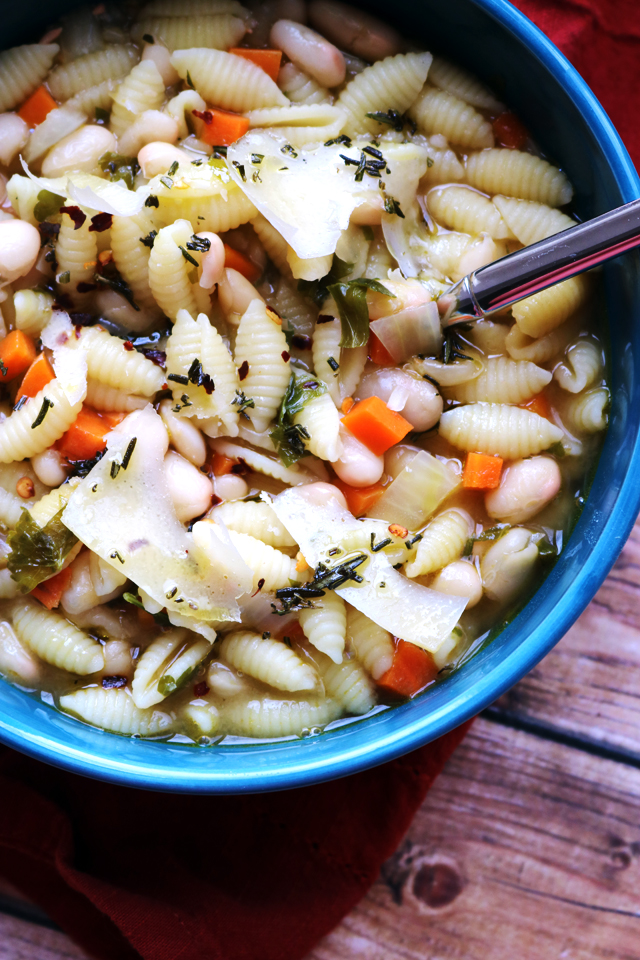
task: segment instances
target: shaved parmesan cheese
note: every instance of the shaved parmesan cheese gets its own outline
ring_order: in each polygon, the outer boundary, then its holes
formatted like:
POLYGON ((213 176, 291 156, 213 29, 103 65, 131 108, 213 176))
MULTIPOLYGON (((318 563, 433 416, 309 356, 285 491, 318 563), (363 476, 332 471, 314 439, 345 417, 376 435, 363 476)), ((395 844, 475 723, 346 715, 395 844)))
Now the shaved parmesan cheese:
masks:
POLYGON ((85 398, 87 390, 87 363, 86 356, 83 351, 70 348, 67 344, 70 338, 75 336, 75 330, 67 313, 61 310, 53 310, 51 319, 41 334, 42 344, 53 352, 53 365, 56 377, 60 382, 70 403, 74 404, 85 398))
POLYGON ((88 173, 74 172, 58 178, 37 177, 32 173, 22 158, 22 165, 28 177, 42 190, 47 190, 60 196, 64 196, 88 210, 102 212, 118 216, 132 216, 138 214, 142 209, 150 191, 148 186, 140 188, 135 192, 128 189, 121 180, 113 182, 88 173))

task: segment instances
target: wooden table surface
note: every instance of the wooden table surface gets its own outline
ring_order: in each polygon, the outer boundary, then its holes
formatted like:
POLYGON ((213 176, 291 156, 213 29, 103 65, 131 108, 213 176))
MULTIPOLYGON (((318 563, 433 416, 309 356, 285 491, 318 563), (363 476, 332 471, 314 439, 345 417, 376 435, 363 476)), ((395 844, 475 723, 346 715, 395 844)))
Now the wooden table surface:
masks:
MULTIPOLYGON (((379 879, 361 903, 310 954, 306 960, 626 960, 640 960, 640 521, 609 577, 579 621, 533 672, 489 709, 477 721, 430 792, 399 849, 384 866, 379 879)), ((0 960, 87 960, 86 954, 40 912, 8 890, 0 891, 0 960)))

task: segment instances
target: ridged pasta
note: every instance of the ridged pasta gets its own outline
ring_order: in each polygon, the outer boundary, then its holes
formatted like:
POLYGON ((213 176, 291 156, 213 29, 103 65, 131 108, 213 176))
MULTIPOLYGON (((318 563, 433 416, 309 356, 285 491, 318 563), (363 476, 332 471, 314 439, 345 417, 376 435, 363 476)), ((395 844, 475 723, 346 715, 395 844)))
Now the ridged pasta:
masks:
POLYGON ((168 713, 158 710, 143 710, 136 707, 129 691, 123 688, 106 689, 96 686, 75 691, 60 698, 60 707, 63 712, 71 714, 92 725, 116 733, 142 737, 167 736, 171 731, 174 722, 168 713))
POLYGON ((195 90, 188 89, 180 92, 168 102, 163 111, 177 121, 179 129, 178 135, 181 140, 190 135, 190 128, 189 124, 193 124, 193 110, 206 111, 206 103, 195 90))
POLYGON ((447 398, 467 403, 482 401, 497 403, 519 404, 531 398, 541 391, 552 379, 552 373, 526 361, 516 361, 506 357, 488 358, 479 376, 446 391, 447 398))
POLYGON ((81 111, 91 120, 94 116, 97 108, 110 111, 112 103, 112 96, 118 84, 118 79, 107 79, 102 82, 88 88, 80 91, 66 101, 65 106, 81 111))
POLYGON ((336 106, 345 111, 347 118, 345 129, 353 133, 378 133, 381 129, 381 123, 366 117, 367 113, 394 109, 402 114, 411 106, 423 87, 432 59, 430 53, 407 53, 385 58, 366 68, 349 82, 336 101, 336 106))
POLYGON ((37 601, 25 597, 12 605, 11 610, 12 623, 18 637, 43 660, 57 667, 79 675, 88 675, 104 668, 104 658, 101 645, 58 613, 44 609, 37 601))
POLYGON ((308 482, 312 479, 312 475, 301 469, 296 465, 285 467, 279 459, 274 459, 250 448, 222 439, 215 439, 211 445, 214 449, 231 458, 241 458, 251 470, 292 485, 308 482))
POLYGON ((471 189, 461 186, 449 186, 442 188, 437 188, 430 191, 427 198, 428 211, 440 224, 452 230, 469 234, 487 233, 491 236, 498 239, 512 238, 513 234, 490 199, 471 189))
POLYGON ((149 285, 149 261, 151 250, 142 241, 150 233, 154 225, 151 217, 144 209, 140 214, 128 217, 113 216, 110 239, 114 262, 124 280, 128 283, 135 301, 141 308, 155 308, 156 302, 149 285))
POLYGON ((308 434, 304 441, 306 447, 313 454, 323 460, 336 461, 342 454, 342 444, 339 436, 340 424, 340 417, 334 402, 327 392, 317 397, 312 398, 294 418, 294 423, 303 427, 308 434))
POLYGON ((39 191, 39 186, 29 178, 25 176, 14 174, 9 180, 6 185, 7 195, 16 214, 19 218, 28 222, 37 227, 37 222, 34 215, 34 208, 38 201, 37 198, 39 191))
POLYGON ((419 184, 418 193, 424 192, 433 185, 453 183, 462 180, 464 176, 464 168, 454 150, 447 146, 440 148, 429 144, 428 151, 427 169, 419 184))
POLYGON ((585 300, 589 289, 588 282, 584 276, 580 275, 557 284, 512 305, 512 314, 520 330, 528 336, 535 338, 543 337, 562 324, 572 315, 585 300))
POLYGON ((173 65, 183 79, 189 74, 196 89, 210 104, 236 112, 244 112, 261 108, 288 104, 287 99, 274 82, 256 65, 240 57, 221 51, 202 48, 175 51, 171 59, 173 65))
POLYGON ((263 502, 247 502, 239 500, 225 503, 214 508, 211 513, 211 517, 217 522, 222 521, 228 528, 240 533, 250 534, 268 545, 275 547, 290 547, 295 546, 295 542, 270 505, 263 502))
POLYGON ((197 225, 196 230, 221 233, 235 228, 251 220, 257 215, 256 207, 234 182, 226 184, 226 194, 201 197, 179 198, 172 196, 163 196, 159 198, 159 207, 155 215, 161 224, 171 224, 177 219, 183 219, 197 225))
POLYGON ((458 268, 461 258, 470 246, 472 241, 470 236, 464 233, 450 232, 452 233, 439 233, 427 239, 424 244, 430 264, 445 276, 455 279, 458 272, 458 268))
POLYGON ((379 279, 383 281, 388 278, 389 271, 394 268, 394 261, 383 238, 373 240, 369 247, 364 275, 368 279, 379 279))
POLYGON ((57 44, 29 44, 0 51, 0 113, 8 111, 22 103, 45 79, 60 48, 57 44))
POLYGON ((299 622, 309 642, 318 650, 329 657, 334 663, 338 664, 342 662, 346 639, 346 627, 347 623, 345 602, 334 591, 326 590, 324 596, 313 601, 313 608, 305 608, 300 611, 299 622))
POLYGON ((39 290, 21 290, 14 294, 13 301, 15 312, 15 327, 32 337, 37 338, 51 318, 53 298, 48 292, 39 290))
POLYGON ((135 119, 148 110, 158 110, 163 103, 165 92, 164 82, 154 62, 150 60, 143 60, 135 66, 119 85, 112 96, 113 104, 110 120, 110 128, 118 137, 122 137, 135 119))
POLYGON ((68 273, 70 279, 64 283, 58 281, 61 291, 70 293, 75 302, 80 303, 86 300, 87 292, 78 291, 77 287, 79 283, 92 284, 97 264, 97 233, 88 231, 91 225, 89 217, 77 230, 69 215, 65 213, 62 217, 56 247, 56 257, 58 268, 58 278, 68 273))
POLYGON ((60 382, 55 378, 34 397, 0 423, 0 463, 6 463, 31 457, 49 448, 56 440, 60 439, 75 420, 82 407, 83 393, 74 403, 70 403, 60 382), (41 423, 34 426, 44 408, 45 414, 41 423))
POLYGON ((251 223, 266 253, 284 276, 289 276, 291 272, 287 258, 289 246, 282 236, 262 214, 259 214, 252 219, 251 223))
POLYGON ((515 237, 524 245, 530 245, 575 226, 576 222, 566 214, 548 205, 530 200, 522 200, 511 197, 497 195, 493 198, 493 202, 515 237))
POLYGON ((253 592, 259 590, 266 593, 290 586, 290 581, 297 578, 295 561, 279 550, 261 541, 250 535, 229 530, 229 536, 233 545, 240 555, 242 559, 253 572, 253 592))
POLYGON ((146 18, 135 24, 132 30, 132 38, 139 43, 144 35, 150 35, 159 40, 171 51, 186 49, 196 47, 225 50, 238 45, 246 32, 246 26, 243 20, 229 14, 221 14, 209 16, 174 16, 146 18))
POLYGON ((356 391, 368 360, 368 350, 367 346, 352 348, 344 348, 341 353, 340 360, 339 378, 340 394, 341 399, 348 397, 352 397, 356 391))
POLYGON ((433 60, 429 73, 429 82, 435 86, 478 108, 497 112, 504 109, 503 104, 495 98, 492 92, 472 75, 458 65, 436 56, 433 60))
POLYGON ((43 529, 68 501, 73 491, 80 484, 80 478, 74 477, 65 482, 61 487, 53 489, 44 495, 31 507, 29 511, 33 520, 43 529))
POLYGON ((220 657, 238 670, 276 689, 290 692, 314 690, 318 685, 318 675, 312 666, 304 661, 289 647, 285 643, 269 638, 264 638, 259 634, 248 631, 238 631, 225 636, 220 646, 220 657))
POLYGON ((156 302, 166 316, 175 321, 179 310, 184 310, 193 315, 197 313, 197 306, 188 273, 193 269, 182 253, 181 247, 186 250, 186 244, 195 232, 189 220, 180 219, 158 231, 149 259, 149 286, 156 302))
POLYGON ((546 449, 562 439, 563 432, 551 422, 528 410, 518 407, 495 403, 477 403, 455 408, 444 413, 440 419, 439 430, 441 436, 460 449, 491 454, 510 459, 527 457, 546 449))
POLYGON ((318 280, 327 275, 331 268, 333 260, 333 255, 310 258, 300 258, 292 247, 288 247, 287 252, 287 261, 294 279, 300 279, 309 281, 318 280))
POLYGON ((610 395, 607 387, 597 387, 583 392, 570 399, 565 409, 567 419, 570 426, 580 433, 592 434, 604 430, 607 425, 608 419, 607 411, 610 403, 610 395))
POLYGON ((238 369, 248 363, 248 371, 239 386, 246 396, 254 400, 254 407, 246 409, 253 425, 257 431, 264 431, 275 415, 289 383, 291 374, 286 339, 282 330, 267 314, 265 305, 260 301, 252 301, 241 319, 236 336, 235 359, 238 369))
POLYGON ((330 397, 337 406, 341 401, 338 371, 334 370, 328 361, 332 360, 339 364, 341 356, 340 342, 342 334, 341 321, 335 318, 330 321, 317 323, 313 336, 312 354, 313 366, 316 377, 326 384, 330 397))
POLYGON ((149 401, 148 397, 141 397, 89 378, 87 382, 87 393, 86 400, 87 404, 97 410, 119 412, 117 411, 128 412, 144 407, 149 401))
POLYGON ((323 86, 293 63, 287 63, 281 67, 278 77, 278 85, 290 101, 295 104, 323 104, 332 102, 333 98, 329 90, 323 86))
POLYGON ((420 132, 429 135, 440 133, 450 141, 461 146, 478 149, 486 147, 493 147, 494 139, 491 124, 470 104, 448 92, 427 85, 408 112, 417 125, 420 132))
POLYGON ((315 698, 307 700, 284 700, 268 698, 248 700, 238 697, 226 703, 223 716, 229 733, 252 738, 273 738, 300 735, 305 731, 323 726, 340 716, 341 709, 338 703, 328 698, 315 698))
POLYGON ((163 370, 138 351, 125 348, 125 341, 101 328, 96 326, 83 328, 74 345, 86 352, 88 377, 112 387, 131 392, 141 396, 151 397, 161 388, 165 378, 163 370))
POLYGON ((376 700, 374 686, 361 665, 356 660, 345 660, 338 664, 332 662, 330 658, 321 654, 315 654, 314 659, 324 685, 325 695, 338 702, 347 713, 354 715, 365 715, 375 706, 376 700))
POLYGON ((267 128, 283 137, 292 145, 302 145, 326 140, 337 136, 345 124, 345 114, 339 107, 328 104, 291 104, 286 107, 275 107, 250 111, 246 115, 250 122, 251 127, 267 128))
POLYGON ((0 523, 6 527, 11 528, 15 527, 21 517, 23 508, 31 506, 33 502, 32 500, 26 500, 4 488, 0 486, 0 523))
POLYGON ((461 556, 466 542, 475 527, 472 517, 465 510, 455 508, 441 512, 432 519, 422 533, 422 538, 418 543, 415 559, 404 567, 406 575, 412 578, 428 574, 442 568, 461 556))
POLYGON ((545 363, 565 348, 578 331, 579 325, 577 319, 572 319, 539 339, 530 338, 521 331, 516 323, 512 326, 505 339, 505 346, 510 356, 517 360, 527 360, 537 364, 545 363))
POLYGON ((493 148, 471 154, 465 164, 465 178, 469 184, 489 194, 505 194, 512 197, 535 201, 554 207, 563 205, 569 202, 573 195, 573 189, 565 174, 542 158, 516 150, 504 148, 493 148))
POLYGON ((139 708, 148 708, 160 702, 176 689, 181 688, 211 649, 209 641, 199 637, 190 636, 185 629, 173 629, 157 637, 145 650, 136 665, 132 683, 132 695, 135 705, 139 708))
POLYGON ((222 14, 229 14, 246 19, 250 17, 250 11, 236 0, 182 0, 178 3, 173 0, 152 0, 152 2, 146 5, 140 13, 144 16, 175 17, 190 16, 188 17, 211 16, 222 14))
POLYGON ((81 56, 70 62, 56 67, 46 80, 54 97, 59 100, 67 100, 76 95, 109 80, 117 80, 129 73, 132 67, 139 59, 139 55, 134 45, 110 45, 104 49, 81 56))
POLYGON ((566 359, 554 371, 553 376, 563 390, 576 394, 592 386, 601 373, 603 364, 601 349, 590 340, 580 339, 567 348, 566 359))
POLYGON ((178 715, 182 719, 186 720, 192 731, 193 738, 199 742, 204 742, 201 738, 209 738, 215 735, 220 725, 220 713, 215 705, 205 700, 197 700, 188 704, 178 715))

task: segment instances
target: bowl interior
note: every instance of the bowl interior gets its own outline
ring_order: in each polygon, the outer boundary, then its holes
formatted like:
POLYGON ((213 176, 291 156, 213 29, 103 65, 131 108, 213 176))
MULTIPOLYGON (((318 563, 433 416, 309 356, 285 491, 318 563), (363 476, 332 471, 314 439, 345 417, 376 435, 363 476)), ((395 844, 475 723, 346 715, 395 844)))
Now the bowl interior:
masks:
MULTIPOLYGON (((638 374, 640 367, 640 256, 634 252, 610 263, 604 271, 610 325, 612 402, 610 426, 588 501, 576 528, 558 563, 526 609, 482 652, 447 679, 412 702, 357 722, 346 721, 322 736, 306 740, 207 748, 129 740, 79 724, 0 681, 0 739, 20 750, 82 774, 151 789, 193 792, 238 792, 289 788, 356 772, 410 750, 452 729, 484 707, 525 674, 560 638, 593 596, 620 550, 640 507, 638 432, 640 409, 638 374)), ((584 220, 640 196, 640 183, 629 158, 597 100, 559 52, 517 10, 503 0, 397 0, 391 11, 379 0, 366 4, 426 47, 449 56, 478 74, 522 117, 547 155, 564 167, 576 189, 575 211, 584 220)), ((58 15, 79 4, 38 0, 27 9, 15 6, 4 14, 3 46, 32 40, 39 25, 45 29, 58 15)))

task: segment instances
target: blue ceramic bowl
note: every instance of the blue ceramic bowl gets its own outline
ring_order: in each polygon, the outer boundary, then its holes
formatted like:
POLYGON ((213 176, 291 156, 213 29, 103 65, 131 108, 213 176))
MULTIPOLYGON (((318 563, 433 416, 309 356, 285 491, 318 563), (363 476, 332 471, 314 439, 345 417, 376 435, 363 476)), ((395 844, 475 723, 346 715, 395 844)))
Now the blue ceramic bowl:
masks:
MULTIPOLYGON (((28 697, 0 681, 0 741, 43 761, 84 775, 141 788, 192 793, 229 793, 293 788, 350 774, 401 755, 451 730, 483 709, 530 670, 559 640, 590 601, 618 555, 640 508, 640 455, 638 438, 640 413, 640 259, 635 252, 612 263, 604 270, 610 326, 613 400, 610 425, 591 492, 579 522, 557 565, 527 607, 489 646, 449 678, 414 701, 364 720, 347 724, 313 739, 238 746, 205 748, 126 739, 85 726, 28 697)), ((576 189, 576 211, 583 220, 640 196, 640 182, 626 151, 601 106, 575 70, 543 34, 505 0, 397 0, 392 6, 394 24, 427 48, 439 50, 464 63, 485 80, 520 114, 546 152, 564 167, 576 189)), ((30 40, 37 23, 43 27, 74 4, 37 0, 24 9, 18 5, 4 15, 3 46, 30 40)), ((388 5, 376 0, 366 6, 388 17, 388 5)))

